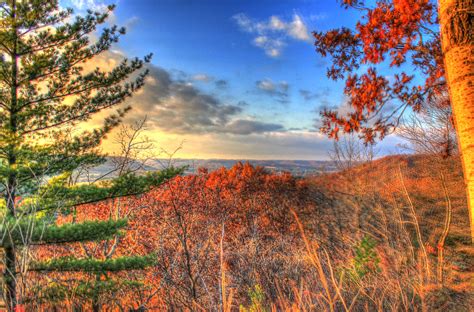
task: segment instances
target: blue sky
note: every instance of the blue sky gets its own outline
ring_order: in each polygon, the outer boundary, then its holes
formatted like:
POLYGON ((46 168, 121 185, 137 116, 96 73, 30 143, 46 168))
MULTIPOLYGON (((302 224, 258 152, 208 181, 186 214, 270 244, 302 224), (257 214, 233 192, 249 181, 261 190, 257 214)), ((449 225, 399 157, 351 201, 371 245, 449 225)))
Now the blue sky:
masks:
MULTIPOLYGON (((163 149, 173 149, 178 142, 183 142, 183 148, 178 156, 196 158, 229 158, 318 159, 327 158, 327 151, 333 144, 319 133, 315 121, 322 106, 339 106, 344 102, 342 82, 328 81, 325 70, 327 62, 314 52, 311 31, 354 25, 357 18, 354 12, 343 10, 335 0, 225 0, 153 0, 62 0, 61 5, 73 7, 78 14, 87 9, 102 9, 105 4, 116 3, 117 7, 109 22, 127 27, 128 33, 113 50, 117 53, 108 54, 112 58, 142 56, 150 52, 154 54, 150 80, 143 93, 134 98, 130 121, 148 115, 149 131, 163 149)), ((394 148, 394 140, 389 139, 382 148, 386 153, 394 148)))

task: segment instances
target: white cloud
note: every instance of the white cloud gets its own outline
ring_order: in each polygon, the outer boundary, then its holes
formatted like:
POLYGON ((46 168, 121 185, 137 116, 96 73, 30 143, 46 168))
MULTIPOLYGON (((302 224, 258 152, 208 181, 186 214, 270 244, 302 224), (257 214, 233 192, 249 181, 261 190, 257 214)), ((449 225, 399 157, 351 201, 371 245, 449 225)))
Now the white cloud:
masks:
MULTIPOLYGON (((83 13, 87 10, 90 10, 100 12, 104 12, 108 10, 108 5, 116 3, 118 0, 113 1, 95 0, 64 0, 60 2, 62 7, 66 8, 72 6, 72 8, 77 9, 79 13, 83 13)), ((108 24, 113 25, 117 23, 117 19, 115 14, 112 10, 109 14, 107 21, 108 24)), ((137 17, 133 17, 126 22, 126 26, 132 26, 139 20, 135 18, 137 17)))
POLYGON ((279 30, 284 30, 286 26, 284 22, 278 17, 276 16, 272 16, 270 19, 270 25, 272 29, 279 30))
POLYGON ((85 10, 89 9, 94 10, 102 10, 106 8, 106 4, 101 1, 93 0, 70 0, 70 1, 72 5, 80 10, 85 10))
POLYGON ((257 82, 257 87, 262 90, 267 91, 275 91, 276 88, 274 83, 270 80, 267 79, 260 81, 257 82))
POLYGON ((266 36, 259 36, 254 39, 253 43, 258 47, 262 48, 265 52, 268 55, 272 57, 276 57, 280 56, 282 49, 285 45, 283 41, 279 39, 272 39, 266 36))
POLYGON ((292 20, 286 22, 276 15, 272 16, 266 21, 257 21, 250 18, 242 12, 233 16, 233 18, 242 31, 254 34, 255 36, 252 42, 256 46, 264 50, 267 55, 271 57, 277 57, 281 55, 283 49, 286 45, 289 38, 300 41, 310 42, 311 40, 307 27, 300 15, 296 14, 293 15, 292 20))
POLYGON ((192 80, 197 81, 205 82, 209 82, 213 80, 213 77, 210 76, 206 74, 197 74, 192 77, 192 80))
POLYGON ((233 16, 234 21, 235 20, 242 30, 249 32, 254 32, 255 30, 255 26, 253 22, 244 14, 242 13, 240 13, 233 16))
POLYGON ((304 41, 309 41, 310 37, 306 26, 300 16, 299 16, 295 14, 293 18, 293 20, 288 28, 288 31, 289 35, 296 39, 304 41))
POLYGON ((263 80, 257 81, 257 87, 261 90, 269 92, 275 92, 279 91, 284 92, 288 91, 289 85, 286 81, 274 82, 270 79, 265 79, 263 80))
POLYGON ((140 22, 140 19, 136 16, 132 16, 132 17, 126 20, 125 25, 126 29, 129 30, 140 22))
POLYGON ((315 21, 319 21, 327 19, 327 14, 323 12, 324 13, 313 14, 312 13, 309 17, 310 20, 315 21))
POLYGON ((87 2, 94 3, 94 1, 92 0, 71 0, 71 4, 79 9, 84 9, 84 6, 85 8, 87 2))

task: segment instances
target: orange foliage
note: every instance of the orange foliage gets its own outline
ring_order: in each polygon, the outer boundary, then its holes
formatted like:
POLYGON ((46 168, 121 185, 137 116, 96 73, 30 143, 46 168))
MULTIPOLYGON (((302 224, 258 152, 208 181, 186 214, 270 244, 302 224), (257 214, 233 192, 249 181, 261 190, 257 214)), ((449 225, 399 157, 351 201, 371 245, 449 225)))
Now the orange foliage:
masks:
MULTIPOLYGON (((252 260, 248 250, 244 251, 244 257, 236 250, 250 248, 257 234, 259 240, 268 242, 267 250, 260 253, 271 253, 276 241, 285 237, 289 244, 296 244, 299 233, 289 210, 294 209, 302 213, 315 204, 310 201, 308 186, 305 181, 294 177, 288 173, 272 174, 259 167, 254 167, 249 164, 238 163, 230 169, 222 168, 212 172, 202 169, 195 175, 179 176, 141 196, 111 200, 97 204, 78 207, 74 214, 60 218, 60 222, 69 221, 74 218, 78 221, 114 218, 118 216, 130 218, 125 236, 121 237, 113 256, 136 254, 144 255, 153 253, 157 254, 157 264, 144 272, 120 272, 118 277, 145 282, 144 288, 119 294, 122 306, 136 307, 142 305, 149 307, 177 306, 191 308, 196 304, 207 305, 211 299, 203 299, 203 281, 208 289, 218 287, 219 270, 218 247, 223 226, 225 232, 224 247, 229 252, 225 256, 228 269, 242 273, 241 277, 234 273, 234 282, 241 285, 240 290, 245 297, 248 288, 267 279, 267 283, 273 283, 272 277, 260 275, 254 263, 254 281, 245 281, 244 271, 253 267, 246 262, 252 260), (198 271, 206 271, 206 277, 201 276, 202 281, 194 279, 198 271), (162 291, 163 283, 167 284, 167 292, 162 291)), ((104 258, 112 242, 90 243, 42 249, 40 254, 46 259, 53 254, 67 255, 71 254, 104 258)), ((61 278, 65 280, 75 275, 63 274, 61 278)), ((271 261, 282 261, 275 257, 271 261)), ((219 294, 217 288, 213 293, 219 294)))
POLYGON ((437 19, 436 7, 430 0, 379 0, 372 6, 365 0, 344 0, 343 7, 359 10, 362 14, 354 29, 343 28, 314 33, 316 50, 323 56, 331 55, 332 65, 328 70, 328 77, 335 80, 344 79, 346 83, 344 92, 352 109, 346 116, 341 116, 337 111, 324 109, 321 113, 323 118, 321 130, 330 137, 337 139, 341 131, 344 133, 359 132, 366 142, 374 142, 377 138, 382 139, 397 126, 401 115, 409 108, 417 111, 429 101, 447 92, 437 19), (389 77, 384 73, 380 72, 390 66, 393 77, 389 77), (368 68, 362 72, 361 64, 369 64, 368 68), (415 79, 415 71, 419 73, 415 79))

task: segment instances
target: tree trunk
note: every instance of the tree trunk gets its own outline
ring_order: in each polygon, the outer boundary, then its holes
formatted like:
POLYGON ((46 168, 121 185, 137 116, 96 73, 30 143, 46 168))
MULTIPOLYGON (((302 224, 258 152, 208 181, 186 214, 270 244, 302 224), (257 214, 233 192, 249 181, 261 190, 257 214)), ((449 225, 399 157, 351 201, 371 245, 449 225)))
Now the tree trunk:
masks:
MULTIPOLYGON (((17 134, 17 108, 18 86, 18 45, 17 38, 18 38, 16 22, 16 1, 13 1, 11 10, 12 28, 13 47, 10 55, 12 60, 10 100, 9 115, 9 130, 14 138, 17 134)), ((16 252, 14 242, 9 242, 4 254, 5 262, 5 268, 3 274, 4 281, 6 286, 6 292, 5 297, 8 311, 15 311, 17 306, 17 293, 16 288, 17 284, 16 277, 16 252)), ((9 173, 6 187, 5 198, 7 209, 7 217, 11 218, 15 218, 15 204, 17 184, 17 176, 14 170, 9 173)), ((17 159, 16 143, 12 142, 7 148, 8 158, 8 164, 10 169, 15 168, 17 159)))
MULTIPOLYGON (((5 268, 3 273, 3 277, 6 288, 5 298, 8 311, 15 311, 17 304, 16 281, 16 252, 14 242, 9 240, 8 236, 5 238, 9 244, 4 249, 4 254, 5 268)), ((7 183, 6 194, 5 198, 7 205, 7 217, 11 218, 15 218, 16 174, 11 173, 7 183)), ((9 165, 14 166, 16 162, 16 158, 12 155, 9 156, 9 165)))
POLYGON ((441 31, 441 36, 447 83, 448 83, 456 131, 458 136, 460 153, 462 158, 464 177, 467 191, 469 215, 471 230, 471 238, 474 244, 474 0, 439 0, 439 12, 441 31))
POLYGON ((5 250, 5 265, 4 278, 6 289, 5 298, 6 304, 8 311, 14 311, 16 307, 17 303, 16 298, 16 276, 15 272, 16 266, 15 251, 13 247, 6 247, 5 250))
POLYGON ((100 297, 99 290, 100 292, 100 287, 98 286, 101 280, 101 275, 100 273, 96 273, 95 278, 95 283, 94 285, 95 291, 93 295, 92 302, 92 308, 93 312, 100 312, 101 308, 100 302, 99 301, 100 297))

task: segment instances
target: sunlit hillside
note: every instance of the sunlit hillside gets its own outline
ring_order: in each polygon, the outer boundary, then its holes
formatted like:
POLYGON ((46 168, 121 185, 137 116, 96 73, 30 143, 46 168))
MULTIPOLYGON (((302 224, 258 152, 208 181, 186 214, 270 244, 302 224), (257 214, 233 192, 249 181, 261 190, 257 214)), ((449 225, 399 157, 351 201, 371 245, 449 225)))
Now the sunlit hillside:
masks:
MULTIPOLYGON (((243 308, 284 310, 292 308, 325 310, 329 299, 338 311, 350 302, 355 311, 367 308, 399 309, 408 304, 415 309, 435 310, 441 307, 455 311, 469 311, 472 304, 472 288, 473 250, 467 228, 466 201, 462 188, 460 165, 456 158, 445 160, 428 156, 393 156, 355 167, 347 171, 308 178, 296 178, 284 173, 277 174, 241 162, 230 169, 223 168, 210 172, 203 168, 197 174, 174 178, 160 187, 138 197, 130 197, 117 202, 79 207, 75 216, 76 220, 108 219, 118 211, 129 218, 128 231, 114 250, 117 257, 130 254, 156 254, 156 264, 140 273, 121 273, 114 276, 118 288, 101 299, 124 308, 131 305, 146 306, 152 310, 174 309, 178 310, 199 308, 210 311, 224 291, 231 305, 243 308), (445 238, 442 233, 448 212, 452 216, 445 238), (319 297, 318 290, 327 297, 319 297)), ((53 278, 62 281, 46 288, 36 287, 30 305, 36 309, 44 308, 54 297, 59 299, 55 306, 67 298, 70 287, 75 290, 72 295, 79 298, 93 289, 83 289, 78 282, 68 281, 60 274, 53 278)), ((110 245, 90 244, 40 249, 38 254, 47 258, 55 254, 79 254, 100 256, 110 245)))

